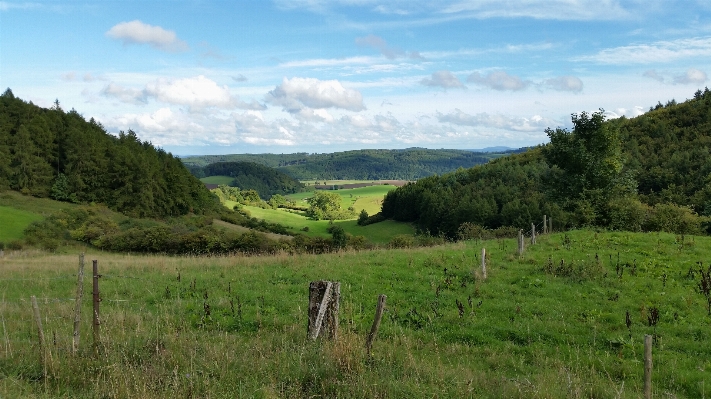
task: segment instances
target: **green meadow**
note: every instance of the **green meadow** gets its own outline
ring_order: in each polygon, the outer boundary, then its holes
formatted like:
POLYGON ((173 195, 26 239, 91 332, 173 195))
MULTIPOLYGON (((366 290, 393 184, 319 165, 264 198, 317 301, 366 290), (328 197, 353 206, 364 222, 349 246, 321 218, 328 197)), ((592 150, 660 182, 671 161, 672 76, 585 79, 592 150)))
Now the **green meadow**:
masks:
POLYGON ((210 184, 226 185, 230 185, 234 180, 234 178, 229 176, 208 176, 210 177, 205 177, 200 179, 203 183, 210 184))
MULTIPOLYGON (((392 185, 376 185, 366 187, 350 189, 328 190, 341 196, 341 204, 343 208, 355 207, 354 208, 358 214, 364 208, 370 216, 380 211, 384 196, 390 191, 395 189, 396 187, 392 185)), ((306 199, 312 196, 313 192, 301 192, 303 193, 290 194, 285 197, 294 201, 301 206, 308 206, 306 199)))
POLYGON ((42 216, 36 213, 5 206, 0 206, 0 242, 6 243, 12 241, 22 239, 24 229, 33 221, 41 220, 42 216))
POLYGON ((0 397, 145 398, 179 397, 244 398, 400 398, 640 398, 643 392, 643 335, 654 336, 653 397, 696 398, 711 397, 711 319, 706 296, 699 290, 711 259, 711 237, 700 237, 582 230, 541 236, 518 257, 514 240, 468 241, 427 248, 341 252, 323 255, 297 255, 210 257, 170 257, 89 253, 86 260, 98 259, 101 287, 101 321, 97 353, 92 350, 90 276, 85 277, 79 350, 75 356, 70 353, 78 257, 37 252, 8 252, 0 261, 0 306, 3 332, 0 336, 0 397), (340 331, 337 341, 308 341, 306 335, 309 282, 323 279, 341 282, 340 331), (386 311, 369 357, 363 349, 379 293, 387 295, 386 311), (44 358, 37 343, 37 327, 32 316, 29 295, 37 295, 46 342, 44 358), (484 279, 479 266, 482 246, 486 248, 488 277, 484 279))

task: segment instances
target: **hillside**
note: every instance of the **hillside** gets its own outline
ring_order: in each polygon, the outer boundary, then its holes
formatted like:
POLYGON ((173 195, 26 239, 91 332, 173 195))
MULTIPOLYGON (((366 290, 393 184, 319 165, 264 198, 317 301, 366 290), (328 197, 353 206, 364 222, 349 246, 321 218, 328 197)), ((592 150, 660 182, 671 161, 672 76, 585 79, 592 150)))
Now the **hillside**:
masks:
POLYGON ((498 153, 478 153, 462 150, 410 148, 401 150, 358 150, 325 154, 310 154, 306 153, 288 154, 242 154, 189 157, 181 159, 191 170, 213 163, 242 161, 253 162, 274 168, 299 180, 414 180, 428 176, 450 172, 459 168, 466 168, 485 163, 504 154, 498 153))
POLYGON ((232 178, 228 185, 239 188, 242 190, 253 190, 257 191, 262 199, 268 200, 271 196, 276 194, 285 195, 300 192, 304 190, 304 185, 297 180, 288 175, 273 168, 256 163, 255 162, 219 162, 207 165, 203 167, 191 167, 190 170, 196 177, 201 178, 208 176, 224 176, 232 178))
POLYGON ((559 229, 579 226, 597 226, 621 230, 697 233, 710 232, 711 200, 711 92, 707 90, 695 94, 693 99, 680 103, 671 101, 633 119, 622 118, 605 122, 603 112, 573 114, 574 129, 570 132, 564 129, 546 130, 552 142, 524 153, 497 159, 487 164, 438 176, 429 177, 390 192, 383 203, 383 216, 401 221, 415 222, 421 230, 454 238, 460 236, 460 227, 466 223, 492 229, 507 226, 529 230, 532 222, 539 223, 544 215, 552 216, 559 229))
POLYGON ((163 217, 215 211, 220 205, 199 180, 192 176, 179 159, 147 142, 142 142, 133 131, 121 132, 118 137, 108 134, 101 124, 92 119, 87 121, 75 109, 65 113, 57 101, 52 109, 45 109, 16 98, 9 88, 0 97, 0 190, 10 189, 34 196, 78 203, 102 203, 114 210, 136 217, 163 217))

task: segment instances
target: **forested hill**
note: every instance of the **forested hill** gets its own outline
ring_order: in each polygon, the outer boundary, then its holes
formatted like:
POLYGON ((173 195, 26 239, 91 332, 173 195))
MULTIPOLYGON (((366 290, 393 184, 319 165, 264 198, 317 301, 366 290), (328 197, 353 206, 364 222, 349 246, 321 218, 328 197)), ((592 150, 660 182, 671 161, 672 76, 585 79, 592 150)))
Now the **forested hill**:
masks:
POLYGON ((453 237, 481 234, 482 229, 512 228, 530 229, 531 223, 540 223, 543 215, 552 216, 556 227, 597 226, 613 229, 639 231, 668 231, 678 233, 710 233, 711 227, 711 92, 707 89, 695 93, 693 98, 679 104, 672 100, 665 105, 659 104, 644 115, 631 119, 623 118, 605 121, 604 112, 573 114, 574 130, 546 129, 550 143, 520 154, 503 157, 481 166, 423 179, 390 192, 385 198, 381 217, 416 223, 422 231, 453 237))
POLYGON ((118 137, 108 134, 101 124, 92 119, 86 121, 75 109, 65 113, 58 102, 49 110, 16 98, 8 88, 0 97, 0 190, 11 189, 30 195, 80 203, 104 203, 109 207, 130 216, 147 217, 177 216, 193 212, 199 213, 218 208, 219 203, 197 178, 191 175, 178 158, 137 138, 134 132, 121 133, 118 137))
POLYGON ((463 150, 409 148, 400 150, 358 150, 325 154, 298 153, 294 154, 241 154, 186 157, 182 160, 188 167, 203 166, 213 163, 243 161, 253 162, 274 168, 299 180, 324 180, 347 179, 370 180, 415 180, 423 177, 450 172, 461 167, 466 168, 486 163, 492 159, 502 156, 502 153, 479 153, 463 150))
POLYGON ((218 162, 202 167, 191 167, 189 168, 195 176, 200 178, 208 176, 228 176, 233 178, 230 186, 237 187, 243 190, 253 190, 257 191, 262 199, 268 199, 273 195, 278 194, 283 195, 300 192, 304 190, 305 186, 297 180, 288 175, 273 168, 252 162, 218 162))

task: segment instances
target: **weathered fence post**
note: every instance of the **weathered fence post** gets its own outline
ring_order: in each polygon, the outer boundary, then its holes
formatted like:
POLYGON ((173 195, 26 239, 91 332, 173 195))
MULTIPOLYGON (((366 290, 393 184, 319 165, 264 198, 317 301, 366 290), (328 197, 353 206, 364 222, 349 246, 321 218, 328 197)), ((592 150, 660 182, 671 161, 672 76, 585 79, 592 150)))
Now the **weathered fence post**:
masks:
POLYGON ((486 252, 485 248, 482 248, 481 259, 482 276, 484 280, 487 278, 486 261, 486 252))
POLYGON ((79 346, 80 338, 80 331, 81 309, 83 297, 84 262, 84 253, 80 253, 79 264, 77 286, 77 291, 75 301, 73 333, 72 349, 72 353, 76 354, 79 346))
POLYGON ((321 333, 324 325, 330 339, 337 339, 338 333, 338 316, 340 296, 340 283, 327 281, 315 281, 310 283, 309 290, 308 325, 307 335, 309 339, 316 340, 321 333))
POLYGON ((652 371, 652 345, 653 337, 650 335, 645 335, 644 338, 644 399, 652 399, 652 381, 651 377, 652 371))
POLYGON ((99 310, 100 297, 99 286, 98 261, 93 259, 93 328, 93 349, 95 354, 98 354, 99 345, 100 341, 99 328, 100 325, 99 310))
POLYGON ((547 234, 548 232, 547 220, 547 216, 545 215, 543 215, 543 234, 547 234))
POLYGON ((522 229, 520 229, 518 233, 518 255, 521 256, 523 255, 524 249, 524 238, 522 229))
POLYGON ((531 226, 531 245, 535 245, 536 243, 536 235, 535 224, 532 223, 531 226))
POLYGON ((46 345, 45 338, 41 318, 38 306, 36 297, 33 295, 31 299, 35 321, 38 329, 38 335, 40 355, 40 360, 43 370, 43 376, 46 381, 47 373, 46 345))
POLYGON ((370 332, 367 337, 366 346, 367 355, 370 357, 371 353, 372 344, 378 331, 384 309, 386 302, 387 296, 383 294, 379 295, 374 321, 370 332))

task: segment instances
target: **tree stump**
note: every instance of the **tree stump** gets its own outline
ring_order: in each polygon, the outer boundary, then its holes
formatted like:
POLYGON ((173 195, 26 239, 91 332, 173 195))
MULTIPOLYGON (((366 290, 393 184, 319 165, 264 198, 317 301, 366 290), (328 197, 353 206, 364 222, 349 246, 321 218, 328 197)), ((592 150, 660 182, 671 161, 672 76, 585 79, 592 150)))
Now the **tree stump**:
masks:
POLYGON ((307 335, 309 339, 315 340, 320 336, 326 335, 329 339, 336 340, 338 335, 338 317, 340 297, 340 283, 328 281, 315 281, 310 283, 309 292, 308 323, 308 330, 307 335))

